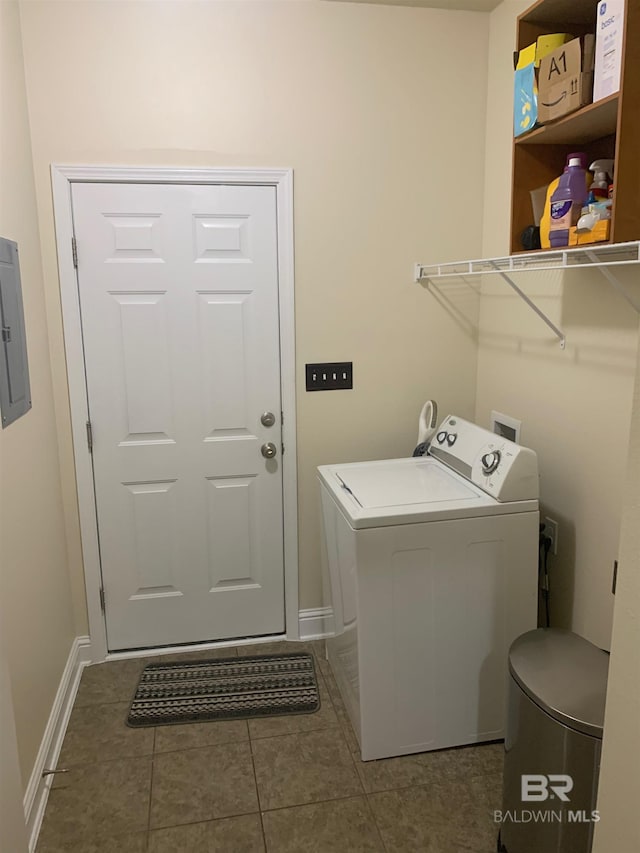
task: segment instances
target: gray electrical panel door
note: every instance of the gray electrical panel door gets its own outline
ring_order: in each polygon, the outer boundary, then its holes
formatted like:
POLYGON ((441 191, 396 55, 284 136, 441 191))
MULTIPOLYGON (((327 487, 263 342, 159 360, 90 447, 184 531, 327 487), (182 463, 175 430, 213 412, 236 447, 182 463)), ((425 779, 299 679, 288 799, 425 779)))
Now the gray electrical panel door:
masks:
POLYGON ((0 355, 0 406, 3 429, 29 410, 31 406, 31 401, 22 297, 17 243, 0 237, 0 310, 1 332, 0 355))

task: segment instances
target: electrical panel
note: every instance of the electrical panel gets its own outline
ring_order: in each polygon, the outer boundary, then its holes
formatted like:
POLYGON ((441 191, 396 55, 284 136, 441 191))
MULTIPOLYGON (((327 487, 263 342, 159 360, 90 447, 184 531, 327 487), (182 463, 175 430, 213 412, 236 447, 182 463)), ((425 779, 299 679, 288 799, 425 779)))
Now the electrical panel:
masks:
POLYGON ((31 400, 22 296, 17 243, 0 237, 0 315, 1 329, 0 352, 0 405, 2 428, 6 427, 29 410, 31 406, 31 400))

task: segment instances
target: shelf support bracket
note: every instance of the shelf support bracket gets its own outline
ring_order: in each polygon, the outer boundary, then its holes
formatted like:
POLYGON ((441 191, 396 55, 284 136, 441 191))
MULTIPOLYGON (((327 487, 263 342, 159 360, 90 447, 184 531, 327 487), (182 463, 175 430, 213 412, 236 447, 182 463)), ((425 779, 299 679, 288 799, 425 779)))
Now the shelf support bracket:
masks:
POLYGON ((496 272, 525 302, 538 316, 554 333, 559 340, 561 349, 564 349, 566 345, 566 338, 564 334, 544 313, 523 291, 513 280, 511 277, 501 270, 493 262, 492 264, 496 272))
MULTIPOLYGON (((615 274, 610 268, 605 265, 598 265, 598 267, 601 273, 620 295, 634 308, 636 312, 640 313, 640 303, 631 296, 626 290, 615 274)), ((597 264, 597 257, 591 252, 587 252, 586 254, 593 263, 597 264)))

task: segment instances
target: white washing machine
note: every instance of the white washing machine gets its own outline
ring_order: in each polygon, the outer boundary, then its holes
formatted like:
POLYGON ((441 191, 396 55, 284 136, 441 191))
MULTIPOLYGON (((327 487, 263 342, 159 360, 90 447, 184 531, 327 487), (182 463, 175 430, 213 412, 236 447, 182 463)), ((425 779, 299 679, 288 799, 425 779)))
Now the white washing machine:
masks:
POLYGON ((539 529, 537 459, 534 452, 453 415, 442 421, 426 457, 324 466, 318 469, 336 636, 327 640, 327 655, 359 741, 363 761, 499 739, 504 736, 509 647, 517 636, 536 627, 539 529))

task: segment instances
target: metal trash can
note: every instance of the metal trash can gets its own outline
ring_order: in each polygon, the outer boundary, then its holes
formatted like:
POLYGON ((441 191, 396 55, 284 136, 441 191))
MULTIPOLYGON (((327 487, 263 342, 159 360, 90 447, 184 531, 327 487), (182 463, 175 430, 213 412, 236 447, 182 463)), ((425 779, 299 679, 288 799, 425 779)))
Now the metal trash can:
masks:
POLYGON ((608 654, 574 633, 557 629, 537 629, 524 634, 512 644, 509 654, 509 702, 505 746, 503 810, 495 819, 500 822, 498 850, 508 853, 590 853, 597 815, 596 806, 609 658, 608 654))

